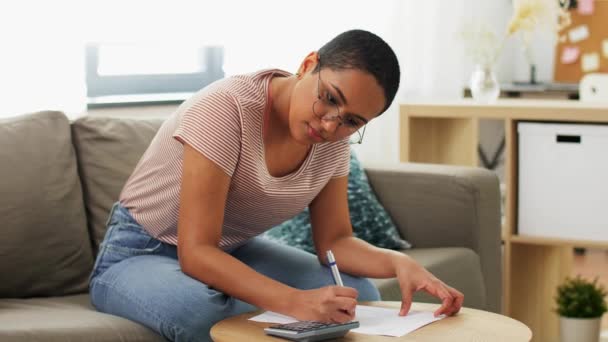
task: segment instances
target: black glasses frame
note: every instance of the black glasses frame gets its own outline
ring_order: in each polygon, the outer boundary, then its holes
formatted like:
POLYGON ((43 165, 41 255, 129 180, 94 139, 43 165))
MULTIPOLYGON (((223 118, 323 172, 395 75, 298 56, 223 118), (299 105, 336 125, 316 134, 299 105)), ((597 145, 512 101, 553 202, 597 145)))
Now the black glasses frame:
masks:
MULTIPOLYGON (((313 113, 322 120, 329 121, 338 120, 338 128, 344 124, 344 120, 340 112, 338 105, 334 103, 324 104, 327 106, 335 106, 336 112, 338 114, 331 115, 327 115, 330 113, 326 113, 320 116, 315 109, 317 102, 328 102, 322 98, 320 91, 321 79, 321 63, 319 58, 318 69, 318 73, 317 96, 317 100, 313 103, 312 108, 313 113)), ((349 139, 349 144, 361 144, 364 136, 367 123, 362 126, 363 130, 361 133, 361 127, 351 134, 358 133, 358 140, 354 141, 349 139)))

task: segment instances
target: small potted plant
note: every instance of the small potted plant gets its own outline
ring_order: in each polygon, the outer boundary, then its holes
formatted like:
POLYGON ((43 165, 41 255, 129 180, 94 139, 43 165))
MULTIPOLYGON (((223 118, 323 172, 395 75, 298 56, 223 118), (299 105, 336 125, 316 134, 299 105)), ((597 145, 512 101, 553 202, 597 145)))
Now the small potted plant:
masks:
POLYGON ((596 277, 592 282, 585 279, 579 275, 574 278, 567 277, 565 281, 557 287, 557 293, 555 298, 557 306, 556 312, 560 315, 560 334, 562 342, 596 342, 599 340, 601 316, 607 311, 607 305, 605 300, 606 292, 603 286, 597 283, 598 279, 596 277))

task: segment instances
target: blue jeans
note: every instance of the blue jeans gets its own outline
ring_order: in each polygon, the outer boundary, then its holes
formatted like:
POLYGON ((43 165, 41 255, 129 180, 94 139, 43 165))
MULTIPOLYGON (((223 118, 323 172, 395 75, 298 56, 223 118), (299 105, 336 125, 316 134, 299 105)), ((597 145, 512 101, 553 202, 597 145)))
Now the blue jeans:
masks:
MULTIPOLYGON (((90 294, 92 303, 99 311, 123 317, 147 326, 170 341, 210 341, 209 331, 213 324, 225 318, 259 309, 252 305, 225 294, 181 272, 176 246, 164 243, 152 237, 132 218, 127 209, 116 203, 113 207, 107 223, 107 231, 99 251, 90 281, 90 294)), ((262 274, 293 287, 301 289, 312 289, 334 284, 330 270, 318 262, 316 256, 298 249, 275 243, 262 238, 253 238, 247 243, 228 252, 236 258, 262 274)), ((344 285, 358 289, 359 295, 358 300, 380 300, 379 292, 368 279, 342 274, 344 285)))

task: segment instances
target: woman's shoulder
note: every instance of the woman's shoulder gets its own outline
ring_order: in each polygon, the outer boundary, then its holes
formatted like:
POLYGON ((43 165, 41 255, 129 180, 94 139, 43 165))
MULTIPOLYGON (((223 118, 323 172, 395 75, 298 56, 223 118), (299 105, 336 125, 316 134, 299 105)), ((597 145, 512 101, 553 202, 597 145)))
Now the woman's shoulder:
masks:
POLYGON ((288 76, 292 74, 279 69, 264 69, 254 72, 229 76, 216 81, 201 89, 192 97, 190 102, 196 103, 201 100, 221 94, 224 98, 231 98, 235 101, 246 103, 251 101, 256 102, 265 101, 267 92, 268 78, 272 76, 288 76))
POLYGON ((243 96, 249 94, 249 95, 266 96, 268 81, 271 77, 278 76, 290 76, 290 73, 279 69, 263 69, 258 71, 249 73, 234 75, 225 79, 223 85, 234 94, 243 96))

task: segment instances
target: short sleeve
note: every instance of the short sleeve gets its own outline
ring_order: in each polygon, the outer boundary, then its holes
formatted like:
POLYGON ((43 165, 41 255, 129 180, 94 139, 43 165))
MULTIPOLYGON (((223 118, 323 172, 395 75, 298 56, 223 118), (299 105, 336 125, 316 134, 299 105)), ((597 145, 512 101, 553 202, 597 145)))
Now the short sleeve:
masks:
POLYGON ((182 143, 186 143, 222 168, 231 178, 239 161, 241 145, 241 120, 239 108, 235 98, 227 92, 219 90, 213 90, 203 95, 183 112, 181 120, 173 134, 174 138, 182 143))
POLYGON ((349 174, 350 168, 350 145, 346 142, 340 142, 337 148, 337 155, 338 155, 336 163, 336 167, 332 178, 336 178, 350 175, 349 174))

